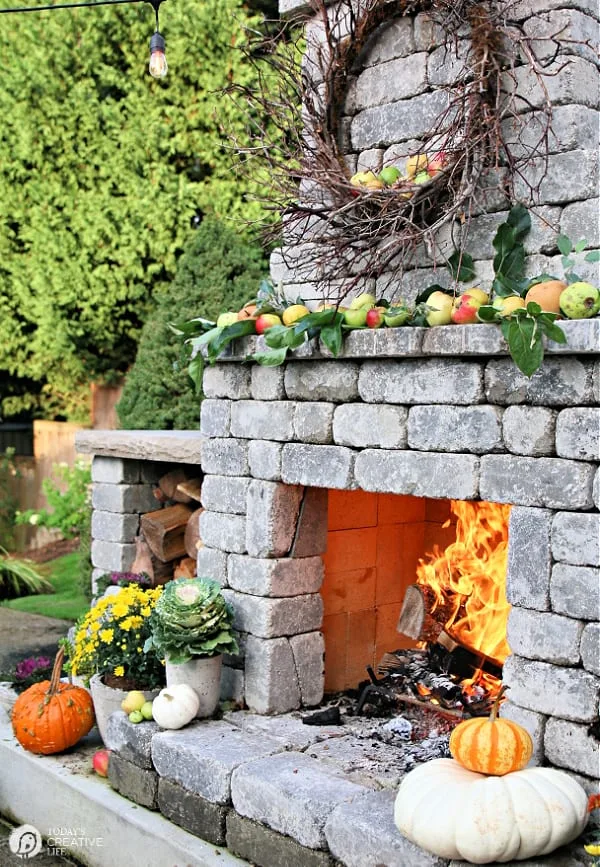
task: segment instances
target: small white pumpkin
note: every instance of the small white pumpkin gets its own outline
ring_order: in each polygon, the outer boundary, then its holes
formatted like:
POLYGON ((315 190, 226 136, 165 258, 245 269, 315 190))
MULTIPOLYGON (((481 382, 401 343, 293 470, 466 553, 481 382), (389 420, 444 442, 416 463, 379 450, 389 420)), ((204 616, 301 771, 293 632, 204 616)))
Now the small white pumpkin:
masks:
POLYGON ((161 728, 173 730, 182 728, 194 719, 199 709, 200 700, 194 689, 187 684, 179 684, 162 689, 152 704, 153 718, 161 728))
POLYGON ((465 860, 475 864, 521 860, 547 854, 575 839, 587 824, 587 795, 581 786, 566 773, 551 768, 534 768, 517 771, 501 776, 487 776, 468 770, 452 759, 437 759, 418 766, 403 779, 395 803, 394 814, 395 824, 403 835, 424 849, 444 858, 465 860))

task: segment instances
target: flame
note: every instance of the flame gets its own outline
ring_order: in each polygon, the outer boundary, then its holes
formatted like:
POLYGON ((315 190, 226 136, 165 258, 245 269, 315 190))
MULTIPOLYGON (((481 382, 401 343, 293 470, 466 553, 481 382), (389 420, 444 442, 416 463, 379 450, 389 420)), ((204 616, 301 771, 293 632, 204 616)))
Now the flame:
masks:
MULTIPOLYGON (((442 608, 444 612, 446 631, 463 645, 488 656, 502 664, 510 652, 506 637, 507 621, 510 607, 506 600, 505 587, 507 560, 509 506, 486 502, 451 501, 451 511, 457 517, 456 538, 442 553, 437 546, 420 561, 417 570, 417 584, 429 586, 435 595, 431 613, 442 608)), ((478 684, 482 679, 475 678, 478 684)))

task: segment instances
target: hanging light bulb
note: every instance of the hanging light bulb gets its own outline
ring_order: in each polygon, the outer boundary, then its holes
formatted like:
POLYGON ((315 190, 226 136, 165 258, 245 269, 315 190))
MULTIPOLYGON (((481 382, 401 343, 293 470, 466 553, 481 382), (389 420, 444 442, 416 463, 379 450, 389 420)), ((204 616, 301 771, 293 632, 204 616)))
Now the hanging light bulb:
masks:
POLYGON ((168 71, 168 66, 165 52, 166 44, 164 38, 157 30, 153 35, 150 42, 150 51, 149 72, 155 78, 161 78, 165 77, 168 71))

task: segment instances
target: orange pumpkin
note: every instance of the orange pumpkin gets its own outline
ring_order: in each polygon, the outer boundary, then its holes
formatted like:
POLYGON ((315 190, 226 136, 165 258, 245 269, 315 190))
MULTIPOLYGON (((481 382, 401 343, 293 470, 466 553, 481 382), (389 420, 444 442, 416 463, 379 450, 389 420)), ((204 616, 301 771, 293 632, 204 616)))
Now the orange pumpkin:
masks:
POLYGON ((487 775, 501 776, 524 768, 530 760, 533 750, 533 742, 528 732, 521 726, 510 720, 497 718, 499 705, 504 689, 502 687, 494 703, 489 719, 475 718, 461 722, 452 732, 449 746, 452 757, 467 769, 487 775))
POLYGON ((56 656, 51 680, 34 684, 22 693, 14 704, 11 720, 14 734, 18 741, 25 749, 34 753, 47 755, 61 752, 75 744, 91 730, 95 720, 92 699, 85 689, 60 681, 60 676, 64 653, 62 647, 56 656))

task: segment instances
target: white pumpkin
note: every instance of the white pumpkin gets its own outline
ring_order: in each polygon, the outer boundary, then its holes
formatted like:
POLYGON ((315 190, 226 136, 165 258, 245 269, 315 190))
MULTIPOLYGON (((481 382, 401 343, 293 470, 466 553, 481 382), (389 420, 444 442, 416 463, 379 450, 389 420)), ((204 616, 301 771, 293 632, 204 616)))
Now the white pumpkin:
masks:
POLYGON ((452 759, 437 759, 419 766, 403 779, 395 802, 394 817, 396 825, 403 835, 424 849, 444 858, 465 860, 475 864, 521 860, 547 854, 575 839, 582 831, 588 819, 587 796, 582 787, 566 773, 551 768, 533 768, 509 773, 503 776, 487 776, 468 770, 452 759))
POLYGON ((173 730, 179 729, 188 724, 195 717, 200 705, 200 700, 194 689, 186 683, 163 688, 153 702, 152 707, 153 718, 161 728, 173 730))

